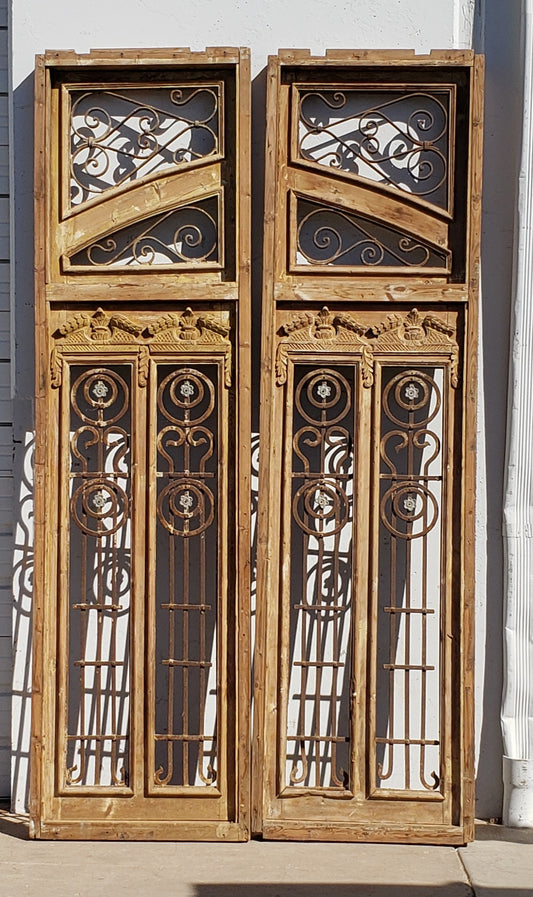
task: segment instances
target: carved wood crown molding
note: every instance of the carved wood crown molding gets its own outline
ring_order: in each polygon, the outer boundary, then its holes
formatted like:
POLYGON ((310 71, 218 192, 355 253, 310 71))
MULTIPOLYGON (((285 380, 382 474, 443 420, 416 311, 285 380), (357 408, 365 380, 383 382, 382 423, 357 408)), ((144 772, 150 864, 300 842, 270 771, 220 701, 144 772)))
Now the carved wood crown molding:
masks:
POLYGON ((314 353, 323 351, 329 353, 351 352, 361 356, 361 373, 364 386, 369 387, 373 384, 373 357, 370 343, 365 335, 368 329, 346 313, 332 314, 325 305, 318 314, 307 312, 296 315, 281 326, 280 331, 284 335, 278 344, 276 355, 276 381, 279 386, 286 382, 287 374, 288 358, 291 353, 314 353))
POLYGON ((421 316, 417 309, 413 308, 405 315, 389 314, 385 320, 372 328, 371 335, 374 354, 381 353, 391 354, 411 352, 416 353, 423 352, 448 355, 450 359, 450 380, 452 387, 456 388, 458 384, 459 356, 459 347, 455 337, 455 329, 439 318, 433 315, 421 316))
MULTIPOLYGON (((195 314, 189 307, 182 313, 168 313, 160 316, 148 324, 135 321, 115 313, 108 315, 99 307, 94 314, 78 313, 67 319, 53 334, 54 343, 51 352, 50 367, 52 388, 58 388, 62 381, 63 354, 72 353, 91 356, 110 350, 123 350, 136 351, 139 387, 147 384, 150 356, 155 353, 169 352, 178 353, 194 353, 203 356, 224 355, 224 382, 227 388, 231 386, 232 359, 232 346, 229 338, 230 330, 228 312, 213 312, 209 314, 195 314)), ((93 359, 89 357, 87 361, 91 364, 93 359)))
POLYGON ((458 384, 459 347, 455 337, 455 329, 438 317, 431 315, 421 316, 415 307, 405 315, 389 314, 385 320, 371 327, 360 323, 346 313, 331 313, 325 305, 318 314, 310 312, 299 313, 283 324, 279 331, 281 338, 278 343, 276 355, 276 383, 282 386, 286 381, 289 355, 293 353, 314 353, 321 351, 333 354, 350 352, 361 356, 361 373, 363 385, 369 388, 373 383, 373 371, 374 359, 377 354, 403 354, 407 352, 444 354, 450 357, 450 371, 451 385, 455 388, 458 384))

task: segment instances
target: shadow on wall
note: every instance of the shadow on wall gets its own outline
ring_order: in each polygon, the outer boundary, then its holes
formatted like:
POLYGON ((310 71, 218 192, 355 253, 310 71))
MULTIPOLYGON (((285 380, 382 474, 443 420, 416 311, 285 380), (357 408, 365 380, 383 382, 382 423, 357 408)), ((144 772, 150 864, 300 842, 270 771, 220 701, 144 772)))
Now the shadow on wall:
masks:
POLYGON ((13 573, 14 607, 13 615, 14 661, 12 714, 12 808, 20 813, 27 810, 29 794, 29 762, 31 707, 31 668, 33 545, 33 446, 34 342, 33 231, 33 139, 33 76, 28 76, 14 91, 14 115, 13 144, 14 156, 17 160, 17 180, 15 192, 15 243, 18 248, 15 270, 15 287, 17 300, 15 307, 15 348, 16 374, 14 408, 15 453, 14 464, 15 499, 13 513, 15 537, 13 573))
POLYGON ((474 26, 475 50, 485 53, 486 67, 481 277, 482 295, 482 339, 480 345, 480 376, 484 399, 480 410, 479 427, 482 432, 486 420, 485 435, 479 441, 478 519, 482 518, 486 500, 486 543, 478 541, 478 559, 486 555, 486 571, 478 569, 476 621, 478 751, 476 781, 476 815, 482 819, 501 815, 502 740, 500 718, 503 671, 502 627, 504 581, 502 530, 509 339, 512 279, 514 224, 521 142, 523 59, 519 51, 521 44, 520 24, 523 2, 503 4, 498 0, 484 0, 484 4, 477 2, 474 26))
POLYGON ((32 433, 27 433, 24 444, 19 445, 15 453, 14 476, 19 492, 19 502, 17 516, 14 521, 15 533, 13 582, 14 600, 13 627, 13 686, 12 709, 12 806, 20 811, 24 811, 29 802, 29 758, 30 748, 32 667, 31 663, 32 641, 33 545, 33 460, 34 438, 32 433))

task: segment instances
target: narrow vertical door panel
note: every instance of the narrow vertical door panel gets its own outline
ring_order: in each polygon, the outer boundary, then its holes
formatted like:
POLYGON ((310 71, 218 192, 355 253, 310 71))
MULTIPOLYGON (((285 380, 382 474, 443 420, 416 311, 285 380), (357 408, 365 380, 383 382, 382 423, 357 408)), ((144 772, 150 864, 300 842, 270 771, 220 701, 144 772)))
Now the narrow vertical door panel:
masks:
POLYGON ((66 719, 66 744, 63 750, 63 768, 57 771, 64 794, 75 788, 128 788, 130 777, 130 697, 132 538, 132 504, 131 471, 135 462, 131 454, 132 409, 131 396, 131 366, 85 367, 72 364, 62 386, 63 420, 60 448, 61 457, 69 464, 68 476, 61 477, 60 518, 70 522, 59 547, 61 572, 65 571, 65 581, 59 584, 72 599, 63 603, 61 623, 67 628, 64 681, 61 691, 65 701, 59 716, 66 719))
POLYGON ((31 816, 33 837, 244 840, 249 836, 248 702, 249 698, 249 236, 248 209, 249 75, 247 50, 214 48, 204 53, 176 52, 98 51, 82 56, 69 52, 38 56, 36 68, 36 309, 37 391, 35 636, 31 816))
POLYGON ((481 63, 472 53, 452 52, 419 57, 383 52, 328 51, 322 58, 301 51, 283 51, 271 58, 268 74, 261 443, 259 510, 259 598, 253 827, 267 838, 463 843, 473 837, 471 687, 473 572, 469 556, 473 510, 472 465, 479 239, 479 143, 481 63))
POLYGON ((286 525, 290 532, 288 554, 291 560, 284 589, 288 593, 289 605, 282 610, 284 625, 289 624, 285 635, 288 665, 284 674, 287 697, 286 728, 280 750, 286 754, 285 769, 280 777, 279 792, 288 795, 294 790, 350 789, 350 755, 349 714, 352 643, 352 566, 351 557, 354 539, 353 481, 354 477, 354 370, 338 368, 308 368, 298 364, 288 385, 293 394, 286 410, 293 410, 290 466, 287 470, 287 478, 292 487, 287 499, 286 525))

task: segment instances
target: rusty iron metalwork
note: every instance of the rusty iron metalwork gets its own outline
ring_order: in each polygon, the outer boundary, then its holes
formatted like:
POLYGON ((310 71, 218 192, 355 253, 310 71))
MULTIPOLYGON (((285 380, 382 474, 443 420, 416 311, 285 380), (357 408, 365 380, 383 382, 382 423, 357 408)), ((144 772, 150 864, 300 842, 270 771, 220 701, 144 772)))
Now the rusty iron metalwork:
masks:
POLYGON ((157 447, 157 517, 158 523, 157 542, 156 676, 155 763, 154 781, 157 786, 178 785, 212 785, 217 779, 217 666, 216 662, 218 573, 216 562, 219 541, 218 480, 219 455, 217 373, 214 367, 183 367, 176 370, 160 364, 157 398, 158 420, 157 447), (210 712, 205 711, 210 700, 210 712))
POLYGON ((444 209, 449 210, 450 118, 453 113, 454 95, 450 88, 429 92, 422 90, 409 92, 402 88, 377 90, 340 88, 331 89, 298 87, 298 154, 300 158, 346 173, 352 173, 428 200, 444 209))
POLYGON ((353 519, 352 495, 354 470, 353 463, 354 418, 353 411, 354 367, 311 368, 296 366, 292 447, 292 518, 290 552, 290 652, 286 683, 289 691, 286 742, 288 785, 317 789, 347 789, 349 785, 349 703, 348 684, 351 673, 351 618, 352 584, 350 575, 353 519))
POLYGON ((74 255, 70 261, 71 267, 90 266, 140 268, 158 267, 165 265, 193 265, 219 263, 219 242, 220 216, 219 203, 214 199, 183 206, 149 218, 109 234, 74 255))
POLYGON ((191 84, 113 89, 70 90, 70 205, 77 206, 113 187, 117 187, 152 173, 217 155, 221 150, 221 133, 220 120, 223 92, 223 84, 191 84))
POLYGON ((71 369, 74 380, 70 392, 70 472, 68 485, 70 498, 70 581, 68 703, 67 753, 65 782, 66 786, 107 785, 125 785, 128 775, 129 708, 129 651, 128 644, 130 536, 129 529, 131 496, 130 485, 130 375, 127 366, 71 369))
POLYGON ((403 369, 385 367, 381 404, 380 443, 380 518, 379 561, 380 579, 378 611, 383 621, 378 655, 377 724, 377 775, 380 786, 405 790, 438 790, 441 781, 439 714, 435 709, 441 699, 439 660, 440 645, 444 635, 444 596, 441 569, 445 526, 446 486, 443 459, 446 455, 445 432, 442 421, 447 401, 436 379, 444 370, 429 368, 403 369), (429 546, 429 536, 433 532, 436 544, 429 546), (432 719, 431 732, 428 732, 428 719, 432 719), (412 769, 417 754, 419 763, 412 769))
POLYGON ((297 253, 296 264, 374 268, 393 267, 411 267, 440 270, 444 272, 449 270, 451 253, 445 249, 433 246, 428 242, 380 222, 349 213, 333 207, 297 199, 297 253))

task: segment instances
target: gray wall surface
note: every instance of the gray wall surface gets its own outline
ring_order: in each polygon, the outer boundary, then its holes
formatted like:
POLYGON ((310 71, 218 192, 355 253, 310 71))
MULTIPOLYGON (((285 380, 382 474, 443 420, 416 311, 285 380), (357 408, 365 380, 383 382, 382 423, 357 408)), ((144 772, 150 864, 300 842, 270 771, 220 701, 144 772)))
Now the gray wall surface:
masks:
POLYGON ((8 795, 10 790, 10 734, 12 655, 11 632, 12 597, 11 587, 12 569, 12 504, 13 488, 12 469, 13 437, 11 395, 10 277, 9 116, 8 17, 8 0, 0 0, 0 797, 8 795))

